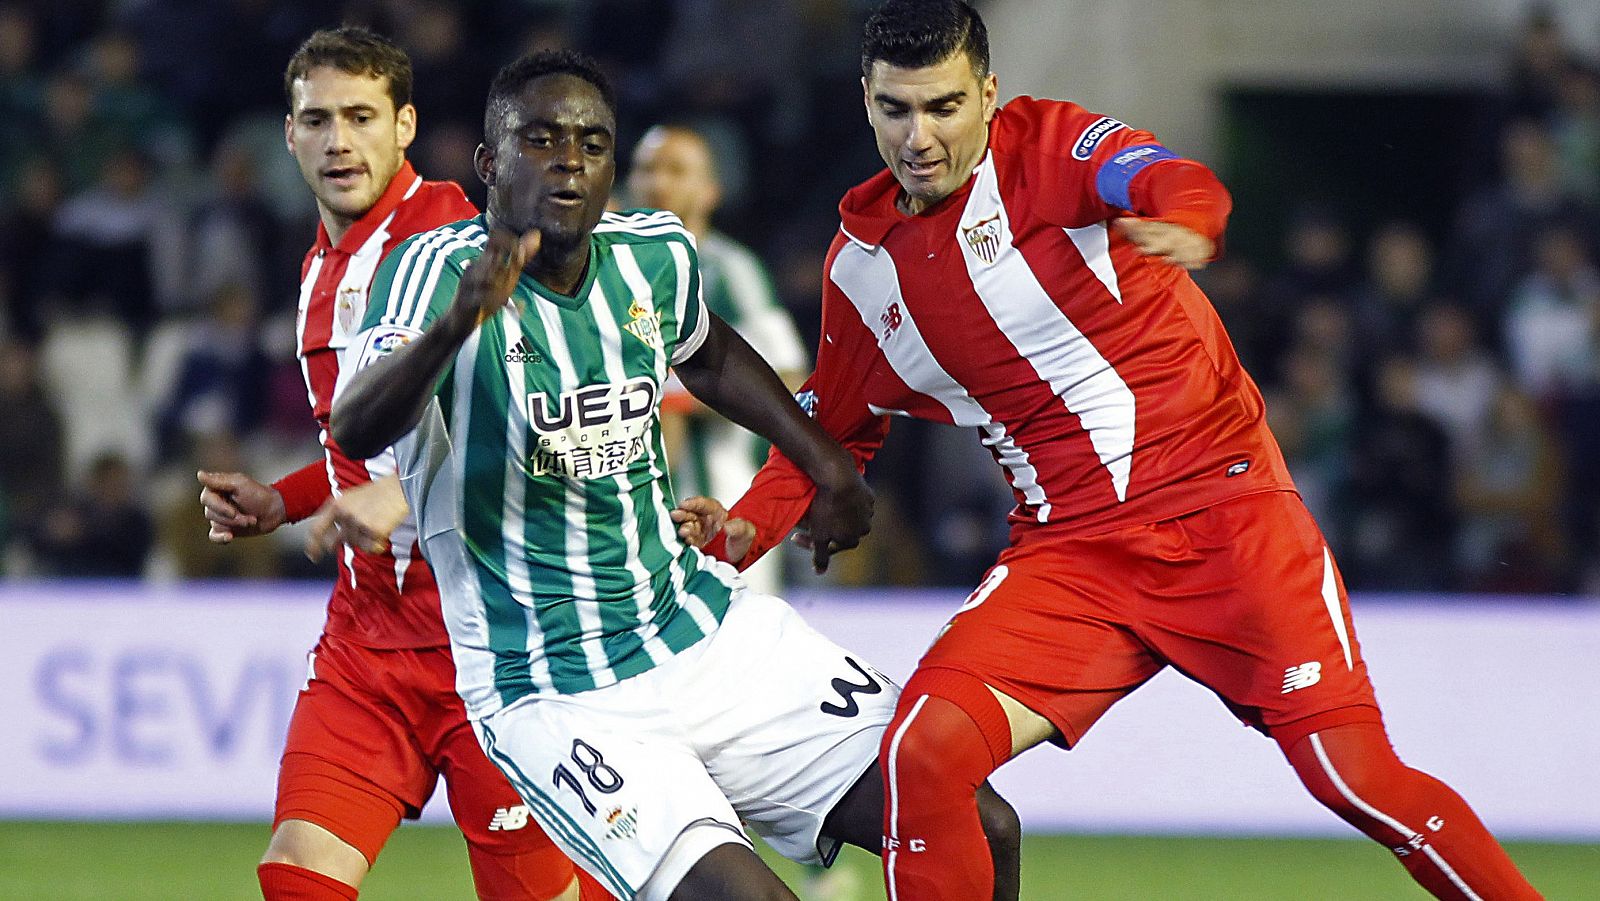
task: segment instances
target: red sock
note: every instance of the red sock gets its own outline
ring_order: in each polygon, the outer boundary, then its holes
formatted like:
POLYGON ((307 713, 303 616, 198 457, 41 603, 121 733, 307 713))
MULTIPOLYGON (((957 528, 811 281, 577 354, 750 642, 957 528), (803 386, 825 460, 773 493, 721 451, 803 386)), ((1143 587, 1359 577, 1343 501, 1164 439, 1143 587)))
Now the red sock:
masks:
POLYGON ((267 901, 355 901, 358 897, 358 889, 325 875, 286 863, 272 862, 259 865, 257 871, 263 898, 267 901))
POLYGON ((897 711, 884 736, 880 754, 886 794, 883 861, 888 896, 896 901, 970 901, 990 898, 994 890, 994 863, 979 817, 976 789, 1010 754, 1010 734, 1004 712, 988 688, 976 678, 949 670, 918 670, 902 693, 897 711))
POLYGON ((1316 799, 1366 835, 1391 849, 1414 879, 1437 898, 1512 901, 1541 898, 1464 800, 1444 783, 1399 761, 1380 723, 1366 722, 1334 726, 1301 738, 1285 753, 1299 776, 1316 799))

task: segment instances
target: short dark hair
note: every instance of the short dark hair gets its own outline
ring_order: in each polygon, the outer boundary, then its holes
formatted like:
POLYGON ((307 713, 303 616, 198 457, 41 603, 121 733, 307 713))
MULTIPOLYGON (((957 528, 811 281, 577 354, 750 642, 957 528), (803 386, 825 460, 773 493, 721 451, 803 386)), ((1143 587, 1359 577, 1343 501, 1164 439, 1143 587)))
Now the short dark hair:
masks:
POLYGON ((292 110, 294 101, 293 86, 295 81, 306 77, 313 68, 327 66, 349 74, 375 77, 387 80, 389 94, 397 110, 411 102, 413 81, 412 64, 406 52, 387 38, 365 28, 353 25, 318 30, 305 40, 290 59, 284 74, 284 87, 286 99, 292 110))
POLYGON ((880 61, 901 68, 921 68, 938 64, 960 52, 966 53, 977 75, 981 77, 989 72, 990 59, 986 27, 976 10, 961 0, 887 0, 869 19, 865 26, 861 62, 863 77, 869 77, 874 63, 880 61))
POLYGON ((615 120, 617 111, 616 98, 611 83, 594 60, 583 54, 569 49, 535 51, 527 54, 501 68, 491 83, 484 115, 484 143, 492 146, 498 138, 498 129, 512 100, 531 82, 548 75, 568 74, 588 82, 596 88, 615 120))

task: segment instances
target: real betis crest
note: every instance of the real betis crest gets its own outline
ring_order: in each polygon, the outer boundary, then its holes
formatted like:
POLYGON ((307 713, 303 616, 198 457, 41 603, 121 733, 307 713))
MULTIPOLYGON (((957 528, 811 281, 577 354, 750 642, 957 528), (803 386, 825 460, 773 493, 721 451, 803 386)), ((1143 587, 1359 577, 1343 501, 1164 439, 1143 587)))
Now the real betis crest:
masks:
POLYGON ((660 315, 638 299, 635 299, 629 309, 631 321, 622 326, 630 333, 650 347, 659 349, 663 346, 660 334, 660 315))

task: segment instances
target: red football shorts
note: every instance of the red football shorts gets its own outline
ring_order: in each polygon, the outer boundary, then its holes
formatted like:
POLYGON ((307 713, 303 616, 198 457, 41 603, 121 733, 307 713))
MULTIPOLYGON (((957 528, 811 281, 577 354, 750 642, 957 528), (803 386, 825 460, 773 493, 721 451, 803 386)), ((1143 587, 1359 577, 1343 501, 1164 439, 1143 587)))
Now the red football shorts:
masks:
POLYGON ((545 836, 512 786, 482 752, 454 689, 455 670, 448 648, 370 649, 325 634, 311 655, 310 675, 293 711, 279 774, 274 827, 286 819, 301 819, 322 826, 362 852, 371 864, 402 817, 416 817, 443 774, 451 810, 467 841, 481 896, 550 898, 571 882, 574 866, 545 836))
POLYGON ((1238 717, 1288 746, 1301 735, 1347 722, 1378 720, 1379 713, 1356 638, 1342 581, 1318 528, 1296 493, 1274 492, 1243 496, 1179 518, 1077 538, 1045 526, 1018 526, 1011 543, 921 661, 920 667, 951 669, 971 674, 1052 721, 1071 747, 1110 706, 1169 664, 1213 690, 1238 717))

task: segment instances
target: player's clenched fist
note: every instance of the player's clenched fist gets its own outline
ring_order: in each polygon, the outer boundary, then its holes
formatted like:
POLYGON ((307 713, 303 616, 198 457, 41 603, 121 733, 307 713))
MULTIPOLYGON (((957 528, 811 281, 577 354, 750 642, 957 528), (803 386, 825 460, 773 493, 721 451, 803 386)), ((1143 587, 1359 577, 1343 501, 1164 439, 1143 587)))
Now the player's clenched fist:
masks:
POLYGON ((503 229, 495 229, 490 235, 482 254, 468 266, 460 281, 450 315, 463 321, 469 320, 474 328, 507 306, 524 267, 538 252, 541 242, 540 232, 532 230, 520 236, 503 229))
POLYGON ((864 536, 870 531, 874 502, 872 492, 852 463, 846 472, 836 478, 818 481, 816 493, 802 525, 803 535, 797 537, 797 542, 812 551, 814 569, 819 573, 825 572, 832 553, 857 547, 864 536))

